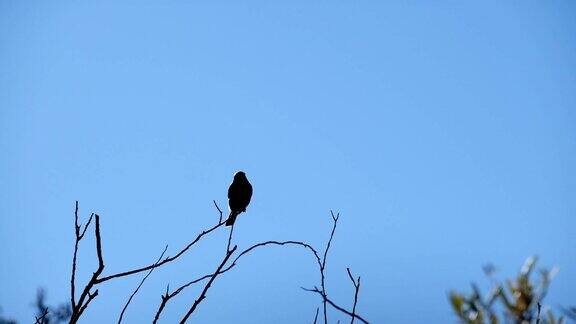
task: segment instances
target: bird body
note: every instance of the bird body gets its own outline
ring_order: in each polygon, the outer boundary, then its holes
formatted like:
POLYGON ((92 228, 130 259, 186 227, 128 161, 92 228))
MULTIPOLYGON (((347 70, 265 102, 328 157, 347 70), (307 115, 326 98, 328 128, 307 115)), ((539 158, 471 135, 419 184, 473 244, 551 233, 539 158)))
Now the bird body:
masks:
POLYGON ((253 190, 252 186, 246 177, 245 173, 239 170, 234 176, 234 178, 228 190, 228 196, 230 213, 229 217, 226 222, 226 226, 231 226, 235 223, 237 216, 241 213, 246 211, 246 209, 250 202, 253 190))

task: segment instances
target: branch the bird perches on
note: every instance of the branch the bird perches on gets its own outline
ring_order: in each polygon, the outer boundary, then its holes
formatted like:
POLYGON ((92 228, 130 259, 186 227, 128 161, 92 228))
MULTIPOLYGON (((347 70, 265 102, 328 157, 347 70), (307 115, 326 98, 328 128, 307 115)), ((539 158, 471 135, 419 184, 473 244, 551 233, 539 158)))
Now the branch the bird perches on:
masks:
MULTIPOLYGON (((199 233, 194 239, 173 256, 163 257, 168 247, 167 245, 158 259, 151 264, 112 274, 103 275, 105 267, 100 230, 100 215, 93 213, 83 227, 79 224, 78 205, 76 200, 74 218, 75 216, 75 241, 72 266, 70 293, 72 313, 69 324, 77 323, 93 300, 99 295, 98 285, 112 280, 130 276, 140 273, 147 272, 139 284, 130 295, 122 310, 118 319, 118 324, 120 324, 124 318, 127 308, 146 280, 154 270, 175 261, 187 252, 197 243, 209 234, 214 232, 225 224, 226 220, 223 220, 223 213, 215 200, 213 203, 219 214, 218 222, 199 233), (92 222, 94 218, 94 233, 96 241, 96 253, 98 261, 98 267, 84 287, 80 296, 76 299, 76 280, 77 258, 80 244, 92 222)), ((354 302, 352 312, 338 305, 327 296, 325 278, 326 260, 334 235, 339 218, 339 214, 331 213, 333 226, 327 243, 322 255, 311 245, 302 241, 277 241, 273 240, 257 243, 237 253, 238 247, 232 244, 234 226, 231 226, 227 240, 226 252, 214 272, 189 281, 171 292, 168 285, 165 292, 161 297, 161 302, 152 321, 154 323, 158 322, 168 302, 174 298, 184 290, 194 284, 207 280, 199 296, 192 304, 179 323, 185 323, 198 308, 201 303, 206 299, 206 293, 216 281, 219 276, 229 271, 236 266, 239 260, 258 249, 268 246, 300 246, 313 255, 319 270, 320 278, 320 288, 308 289, 303 288, 304 290, 317 293, 321 296, 322 315, 324 319, 324 324, 328 324, 328 306, 349 317, 352 324, 357 320, 363 323, 369 323, 366 319, 356 313, 360 283, 360 277, 355 280, 347 267, 347 272, 355 288, 354 302)), ((317 322, 319 309, 317 309, 313 323, 317 322)))

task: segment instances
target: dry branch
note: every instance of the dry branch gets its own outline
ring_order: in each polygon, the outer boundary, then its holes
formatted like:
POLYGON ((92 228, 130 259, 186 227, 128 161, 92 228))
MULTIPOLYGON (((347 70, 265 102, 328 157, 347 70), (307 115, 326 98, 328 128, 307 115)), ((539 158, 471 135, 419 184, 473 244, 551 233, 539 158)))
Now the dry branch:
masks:
POLYGON ((38 317, 37 315, 35 318, 35 324, 42 324, 46 323, 46 320, 49 310, 47 306, 42 312, 40 316, 38 317))
POLYGON ((78 201, 76 201, 75 206, 75 246, 74 250, 72 266, 71 283, 71 308, 75 308, 76 304, 75 299, 75 277, 76 271, 77 255, 79 244, 85 234, 87 229, 91 222, 94 214, 92 213, 88 221, 85 225, 81 233, 80 231, 81 225, 80 227, 78 220, 78 201))
MULTIPOLYGON (((143 284, 153 271, 157 267, 152 267, 146 275, 140 282, 136 289, 133 292, 127 301, 122 310, 117 323, 119 324, 122 322, 123 316, 126 310, 133 298, 137 293, 143 284)), ((156 262, 157 265, 160 260, 161 260, 166 251, 168 247, 168 245, 167 244, 160 256, 156 262)))
MULTIPOLYGON (((173 257, 167 257, 150 265, 143 267, 106 276, 100 277, 105 267, 102 250, 99 215, 93 213, 81 232, 78 220, 78 203, 76 200, 75 213, 75 237, 76 239, 72 265, 71 286, 71 296, 72 314, 69 323, 73 324, 77 322, 88 306, 93 299, 98 296, 98 289, 91 292, 93 288, 97 285, 112 279, 123 277, 146 271, 150 271, 161 266, 177 259, 189 250, 195 244, 205 236, 223 225, 222 216, 220 216, 220 221, 215 225, 197 235, 195 239, 188 244, 173 257), (95 218, 95 227, 96 249, 98 261, 98 267, 84 288, 77 301, 75 297, 75 289, 77 258, 79 243, 82 239, 93 217, 95 218)), ((218 210, 221 211, 215 203, 218 210)))
POLYGON ((360 287, 360 276, 358 276, 357 280, 354 279, 349 268, 347 268, 347 272, 349 277, 353 284, 355 288, 354 302, 353 307, 351 318, 351 323, 349 324, 353 324, 355 319, 355 313, 358 297, 358 295, 360 287))
MULTIPOLYGON (((78 303, 73 302, 72 313, 70 320, 70 323, 76 323, 82 314, 89 304, 98 294, 98 289, 93 293, 90 292, 91 290, 97 283, 98 276, 101 274, 105 267, 103 259, 101 243, 100 226, 99 215, 94 213, 95 219, 95 229, 96 245, 96 249, 98 260, 98 268, 93 274, 90 280, 86 285, 84 289, 77 302, 78 303), (89 298, 86 300, 87 296, 89 298)), ((73 266, 74 271, 76 266, 73 266)))
POLYGON ((324 296, 323 301, 323 306, 324 324, 328 324, 327 312, 326 301, 326 294, 327 296, 325 285, 325 274, 324 272, 326 264, 327 255, 330 248, 337 224, 338 219, 340 214, 335 215, 331 210, 331 214, 333 221, 333 225, 329 240, 326 246, 323 257, 321 267, 320 266, 321 281, 322 295, 324 296))
POLYGON ((174 261, 182 255, 187 251, 203 237, 208 234, 212 232, 223 225, 225 222, 219 222, 219 223, 206 230, 202 232, 191 242, 173 257, 167 257, 163 260, 157 264, 152 264, 139 268, 106 276, 98 279, 96 283, 99 284, 108 280, 121 277, 127 276, 149 270, 156 267, 159 267, 167 263, 174 261))
MULTIPOLYGON (((291 245, 294 246, 300 246, 311 252, 315 259, 318 266, 321 277, 321 283, 325 283, 325 277, 324 272, 326 264, 326 258, 333 239, 339 215, 331 213, 333 221, 333 225, 327 245, 321 258, 317 250, 307 243, 299 241, 268 241, 255 244, 239 253, 226 268, 223 262, 219 268, 217 273, 212 274, 208 274, 193 280, 181 286, 174 291, 170 293, 168 287, 165 293, 161 297, 161 302, 154 318, 153 324, 157 323, 161 314, 169 300, 173 298, 188 287, 194 284, 207 279, 213 279, 215 275, 219 275, 229 271, 236 266, 237 263, 242 257, 247 255, 259 248, 272 245, 281 246, 291 245)), ((350 316, 352 321, 357 319, 365 323, 369 323, 363 318, 355 313, 360 283, 359 276, 357 282, 351 277, 356 289, 354 307, 352 313, 337 305, 327 297, 324 286, 322 289, 305 289, 303 290, 317 292, 323 297, 322 301, 324 305, 330 305, 336 309, 350 316)), ((230 245, 232 234, 232 227, 228 241, 228 246, 230 245)), ((318 308, 314 322, 317 323, 318 312, 318 308)), ((352 276, 348 268, 349 276, 352 276)), ((328 320, 326 315, 325 320, 328 320)))
MULTIPOLYGON (((98 296, 98 288, 91 292, 95 286, 112 279, 124 277, 146 271, 149 271, 127 301, 120 315, 118 323, 122 321, 125 312, 131 301, 153 270, 177 259, 203 238, 223 225, 223 212, 214 200, 214 205, 219 213, 219 220, 217 224, 201 232, 188 244, 172 257, 162 259, 166 251, 166 247, 156 262, 146 266, 106 276, 100 277, 105 267, 103 256, 100 229, 100 220, 98 214, 92 214, 83 228, 79 225, 78 216, 78 202, 76 202, 75 215, 75 236, 76 240, 73 258, 71 285, 71 298, 72 312, 70 323, 76 323, 84 312, 92 300, 98 296), (98 267, 84 288, 77 301, 75 297, 75 286, 76 266, 79 243, 84 236, 93 218, 95 218, 95 227, 96 249, 98 260, 98 267)), ((325 273, 327 256, 336 230, 339 214, 335 214, 331 211, 333 224, 328 241, 321 257, 317 250, 307 243, 300 241, 268 241, 255 244, 242 251, 227 265, 232 256, 237 251, 237 245, 231 249, 234 226, 231 227, 227 243, 226 253, 215 272, 193 280, 181 286, 170 294, 168 286, 153 320, 155 324, 158 320, 167 303, 185 289, 191 285, 204 280, 208 280, 201 293, 179 323, 185 323, 198 306, 206 297, 207 292, 218 276, 232 269, 242 257, 261 247, 274 245, 279 246, 300 246, 312 253, 318 266, 320 274, 320 288, 304 289, 321 295, 324 323, 328 324, 327 308, 328 304, 351 317, 351 324, 357 319, 365 323, 369 323, 356 313, 356 308, 360 283, 360 277, 355 281, 349 269, 348 274, 355 287, 354 305, 351 312, 337 305, 327 297, 325 282, 325 273)), ((319 309, 318 307, 313 323, 317 323, 319 309)))
POLYGON ((324 298, 329 305, 343 313, 347 314, 349 316, 356 318, 362 322, 366 324, 370 323, 361 316, 357 314, 353 314, 353 313, 336 304, 326 296, 323 293, 318 287, 314 287, 313 289, 309 289, 305 288, 302 287, 303 290, 316 293, 317 293, 324 298))
POLYGON ((313 324, 316 324, 317 322, 319 311, 319 306, 318 308, 317 306, 316 311, 313 324))
POLYGON ((232 249, 227 251, 226 255, 204 288, 198 299, 195 301, 189 310, 185 315, 179 323, 182 324, 186 322, 189 317, 195 310, 200 303, 206 298, 206 294, 211 285, 218 275, 220 271, 225 264, 233 253, 234 253, 238 246, 234 246, 232 249))

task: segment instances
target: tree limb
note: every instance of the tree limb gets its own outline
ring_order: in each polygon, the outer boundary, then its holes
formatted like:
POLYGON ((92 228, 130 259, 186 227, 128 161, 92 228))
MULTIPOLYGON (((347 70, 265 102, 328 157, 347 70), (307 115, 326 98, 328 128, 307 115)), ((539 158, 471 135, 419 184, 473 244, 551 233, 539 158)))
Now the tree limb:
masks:
POLYGON ((357 305, 358 295, 360 287, 360 277, 359 275, 357 281, 355 281, 353 277, 349 268, 347 268, 347 272, 349 277, 353 284, 355 288, 355 292, 353 308, 351 318, 351 323, 349 324, 354 324, 356 305, 357 305))
MULTIPOLYGON (((340 214, 335 215, 331 210, 331 214, 333 221, 333 225, 329 240, 326 246, 323 257, 321 267, 320 266, 321 281, 322 295, 325 296, 327 295, 325 285, 325 276, 324 272, 326 264, 326 260, 327 256, 335 231, 337 224, 338 219, 340 214)), ((327 312, 326 301, 325 297, 323 300, 323 306, 324 324, 328 324, 327 312)))
MULTIPOLYGON (((277 241, 267 241, 265 242, 257 243, 244 250, 234 259, 230 265, 223 269, 219 270, 218 275, 222 274, 230 270, 235 267, 240 258, 248 254, 254 250, 260 247, 271 245, 277 245, 281 246, 288 245, 292 245, 301 246, 312 252, 315 257, 319 267, 320 267, 321 263, 319 255, 315 249, 311 246, 303 242, 295 241, 285 241, 281 242, 277 241)), ((166 293, 161 296, 161 302, 153 320, 153 324, 156 324, 161 314, 169 300, 177 295, 185 289, 190 286, 201 281, 211 278, 214 274, 208 274, 193 280, 181 286, 177 289, 171 293, 169 293, 169 289, 167 287, 166 293)))
MULTIPOLYGON (((122 322, 123 316, 126 310, 134 296, 135 296, 145 281, 150 275, 156 267, 152 267, 149 271, 143 279, 142 279, 137 287, 131 295, 124 306, 122 310, 117 323, 119 324, 122 322)), ((161 260, 166 251, 168 247, 168 245, 167 244, 160 256, 156 262, 157 265, 160 260, 161 260)))
POLYGON ((179 323, 182 324, 186 322, 189 317, 195 310, 200 303, 206 298, 206 294, 211 285, 223 267, 230 257, 236 250, 238 246, 234 246, 232 249, 227 251, 226 255, 204 288, 198 299, 194 302, 192 306, 185 315, 179 323))
POLYGON ((156 267, 159 267, 165 264, 173 261, 180 257, 203 237, 208 234, 212 232, 224 224, 224 222, 219 222, 219 223, 206 230, 202 232, 191 242, 173 257, 167 257, 163 260, 157 264, 153 264, 132 270, 127 271, 110 275, 97 279, 96 283, 99 284, 109 280, 134 274, 149 270, 156 267))
POLYGON ((332 301, 327 296, 323 295, 322 291, 316 287, 312 288, 314 289, 309 289, 301 287, 303 290, 317 293, 322 296, 322 298, 326 300, 327 303, 336 309, 350 316, 353 316, 362 322, 366 324, 369 324, 369 322, 359 315, 358 314, 354 314, 351 312, 339 306, 332 301))
POLYGON ((82 232, 80 232, 80 227, 78 219, 78 200, 75 203, 75 244, 73 258, 72 266, 71 283, 71 306, 73 309, 76 305, 75 298, 75 280, 77 259, 77 255, 79 243, 85 235, 86 231, 92 220, 94 214, 92 213, 87 223, 86 223, 82 232))
POLYGON ((319 311, 319 306, 318 308, 317 306, 316 311, 313 324, 316 324, 317 322, 319 311))
POLYGON ((72 309, 72 315, 70 319, 70 323, 76 323, 88 305, 98 294, 98 289, 94 293, 90 293, 90 290, 97 284, 98 276, 101 274, 105 267, 102 254, 100 227, 99 215, 94 213, 95 217, 95 229, 96 245, 96 249, 98 260, 98 268, 93 274, 90 280, 85 287, 80 297, 77 302, 72 309), (86 296, 88 298, 85 303, 86 296))

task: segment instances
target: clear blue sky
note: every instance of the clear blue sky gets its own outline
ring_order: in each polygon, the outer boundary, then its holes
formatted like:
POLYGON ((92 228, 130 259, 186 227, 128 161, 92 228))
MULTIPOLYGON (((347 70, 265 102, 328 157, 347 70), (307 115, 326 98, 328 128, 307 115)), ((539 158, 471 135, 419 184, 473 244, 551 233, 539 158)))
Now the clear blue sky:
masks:
MULTIPOLYGON (((547 302, 552 305, 575 304, 576 268, 576 4, 566 1, 397 2, 319 1, 257 2, 125 1, 1 1, 0 12, 0 303, 4 314, 28 323, 33 315, 30 303, 38 286, 46 287, 50 304, 67 301, 73 242, 73 206, 78 199, 84 220, 92 212, 101 213, 106 274, 153 262, 167 243, 171 256, 200 230, 216 221, 213 198, 225 207, 227 187, 235 170, 245 169, 256 190, 251 205, 238 221, 236 241, 240 248, 265 239, 300 239, 321 247, 330 228, 330 208, 342 214, 328 263, 328 292, 340 303, 350 307, 353 297, 345 266, 364 278, 358 310, 375 323, 448 323, 454 320, 445 296, 451 288, 468 289, 471 280, 487 286, 480 266, 493 261, 502 277, 515 275, 526 257, 538 253, 543 265, 560 267, 547 302)), ((255 253, 214 285, 194 318, 198 323, 305 323, 311 321, 320 299, 298 288, 318 284, 314 261, 300 250, 275 248, 255 253)), ((172 287, 213 269, 224 248, 225 232, 219 232, 175 264, 153 273, 127 312, 127 323, 149 323, 168 282, 172 287)), ((85 324, 115 322, 123 303, 141 277, 106 284, 86 314, 85 324)), ((179 319, 198 294, 191 290, 166 309, 165 324, 179 319)), ((95 268, 92 238, 81 244, 80 274, 85 280, 95 268)))

